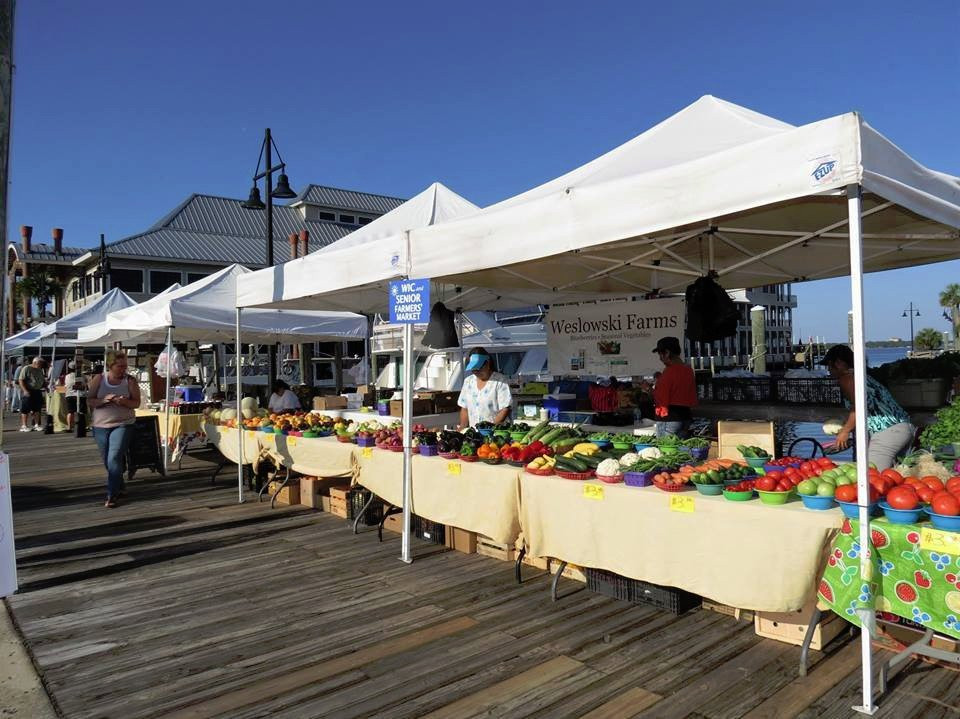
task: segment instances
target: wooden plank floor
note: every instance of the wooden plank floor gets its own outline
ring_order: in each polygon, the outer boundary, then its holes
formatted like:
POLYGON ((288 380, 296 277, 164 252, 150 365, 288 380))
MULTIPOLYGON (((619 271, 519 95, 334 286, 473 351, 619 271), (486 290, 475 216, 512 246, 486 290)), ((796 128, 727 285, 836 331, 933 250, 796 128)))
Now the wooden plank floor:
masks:
MULTIPOLYGON (((679 617, 576 590, 582 585, 563 580, 564 597, 555 604, 548 599, 547 580, 531 568, 523 586, 512 582, 512 565, 416 543, 411 567, 398 561, 399 538, 391 534, 379 545, 374 532, 353 536, 344 520, 303 508, 269 509, 268 504, 236 504, 235 474, 226 469, 216 487, 209 485, 210 465, 191 459, 168 480, 145 473, 130 484, 130 501, 116 510, 103 509, 103 473, 92 440, 6 431, 4 439, 11 456, 21 591, 9 600, 12 613, 59 712, 69 718, 145 719, 149 717, 204 718, 513 717, 614 719, 632 717, 850 717, 859 695, 858 644, 841 641, 812 657, 816 664, 805 680, 795 678, 799 648, 757 638, 751 624, 702 610, 679 617)), ((877 717, 956 717, 960 711, 960 673, 913 663, 899 673, 877 717)))

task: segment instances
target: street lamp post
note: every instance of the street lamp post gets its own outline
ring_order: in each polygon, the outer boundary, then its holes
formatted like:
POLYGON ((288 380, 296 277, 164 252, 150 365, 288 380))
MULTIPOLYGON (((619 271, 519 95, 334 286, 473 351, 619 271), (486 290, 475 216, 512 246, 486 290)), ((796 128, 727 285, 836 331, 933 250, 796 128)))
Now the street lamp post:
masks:
MULTIPOLYGON (((292 199, 297 195, 290 187, 288 178, 285 172, 285 164, 272 138, 270 127, 266 128, 260 155, 253 179, 253 184, 247 201, 241 204, 244 209, 257 210, 266 210, 265 232, 266 236, 266 267, 274 266, 273 231, 273 198, 292 199), (257 182, 264 178, 265 190, 265 202, 261 200, 257 182), (272 163, 272 150, 277 150, 279 162, 275 167, 272 163), (280 172, 275 189, 273 186, 273 174, 276 170, 280 172), (260 173, 261 160, 264 165, 264 171, 260 173)), ((268 351, 267 395, 271 392, 277 374, 276 345, 270 344, 268 351)), ((239 373, 239 347, 237 360, 239 373)))
POLYGON ((919 317, 920 315, 919 310, 914 307, 912 302, 909 303, 909 308, 904 310, 902 317, 905 318, 909 317, 910 325, 910 350, 911 356, 914 352, 914 317, 919 317))

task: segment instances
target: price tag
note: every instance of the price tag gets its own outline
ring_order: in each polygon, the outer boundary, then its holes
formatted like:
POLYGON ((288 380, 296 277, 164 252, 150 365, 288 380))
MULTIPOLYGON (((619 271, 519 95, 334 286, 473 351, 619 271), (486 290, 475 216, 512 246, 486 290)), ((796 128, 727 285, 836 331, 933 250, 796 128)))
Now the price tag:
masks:
POLYGON ((250 440, 255 440, 256 438, 256 434, 258 434, 254 431, 247 431, 247 438, 250 440))
POLYGON ((366 447, 362 448, 362 457, 365 458, 372 458, 373 454, 373 448, 369 447, 366 447))
POLYGON ((920 549, 930 551, 954 555, 960 555, 960 534, 952 532, 943 531, 927 527, 923 527, 920 533, 920 549))
POLYGON ((686 496, 671 496, 669 499, 669 507, 670 511, 689 513, 693 513, 695 510, 694 498, 686 496))
POLYGON ((583 485, 583 494, 584 498, 596 500, 604 500, 604 489, 601 485, 588 484, 583 485))
POLYGON ((288 447, 295 447, 297 444, 297 437, 295 436, 288 436, 287 439, 287 443, 288 447))
POLYGON ((268 444, 275 444, 276 441, 275 438, 276 435, 272 433, 266 433, 264 436, 264 441, 268 444))
POLYGON ((459 462, 455 461, 449 461, 447 464, 447 474, 457 476, 461 475, 462 466, 459 462))

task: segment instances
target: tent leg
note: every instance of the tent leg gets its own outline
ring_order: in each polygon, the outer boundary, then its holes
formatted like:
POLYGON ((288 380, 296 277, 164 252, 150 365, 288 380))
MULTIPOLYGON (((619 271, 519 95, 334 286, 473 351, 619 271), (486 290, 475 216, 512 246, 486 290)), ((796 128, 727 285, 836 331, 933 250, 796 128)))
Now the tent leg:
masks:
MULTIPOLYGON (((848 219, 850 259, 854 366, 856 422, 855 446, 857 457, 857 484, 859 497, 868 499, 869 495, 866 411, 866 365, 863 284, 863 259, 861 213, 861 190, 859 185, 849 185, 846 189, 848 200, 848 219)), ((872 715, 877 708, 873 701, 872 650, 871 640, 875 630, 875 611, 871 608, 857 610, 861 620, 862 704, 852 708, 857 712, 872 715)), ((872 578, 872 565, 867 550, 870 546, 869 510, 866 501, 859 505, 859 541, 862 548, 860 563, 860 581, 869 584, 872 578)))
POLYGON ((242 390, 241 367, 241 308, 237 307, 236 311, 235 330, 235 366, 236 388, 237 424, 238 438, 238 459, 237 463, 238 473, 238 503, 244 503, 243 480, 244 462, 243 429, 241 409, 242 390))
POLYGON ((169 469, 170 446, 170 434, 169 430, 170 424, 171 382, 172 339, 172 325, 167 332, 166 351, 167 355, 166 370, 165 399, 165 420, 164 435, 165 435, 163 464, 165 477, 169 469))
POLYGON ((402 419, 403 449, 403 471, 402 475, 403 483, 402 493, 403 503, 403 524, 401 560, 407 563, 412 563, 410 540, 412 514, 411 509, 412 483, 412 414, 413 354, 412 350, 413 338, 413 325, 407 322, 404 326, 403 343, 403 383, 402 387, 403 395, 402 419))

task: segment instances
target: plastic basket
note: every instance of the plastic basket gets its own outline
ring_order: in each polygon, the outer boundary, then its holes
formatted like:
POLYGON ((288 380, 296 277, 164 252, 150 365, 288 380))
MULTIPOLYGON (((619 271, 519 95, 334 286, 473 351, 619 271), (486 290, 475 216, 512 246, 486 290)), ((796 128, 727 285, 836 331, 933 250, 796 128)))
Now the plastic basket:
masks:
POLYGON ((445 459, 449 460, 458 459, 460 455, 456 452, 438 452, 439 456, 445 459))
POLYGON ((482 462, 489 465, 498 465, 503 463, 503 460, 500 458, 481 458, 482 462))
POLYGON ((507 460, 507 465, 514 467, 522 468, 526 466, 526 462, 513 460, 507 460))
POLYGON ((555 470, 556 475, 564 479, 581 481, 590 479, 594 473, 590 472, 570 472, 559 470, 555 470))
POLYGON ((524 471, 527 473, 538 476, 550 476, 554 474, 554 469, 551 467, 535 469, 527 467, 524 471))
POLYGON ((658 472, 654 471, 650 471, 646 472, 624 472, 624 482, 627 486, 638 487, 646 487, 652 485, 652 477, 658 472))
POLYGON ((385 450, 393 452, 403 452, 404 448, 402 445, 398 446, 394 445, 388 445, 383 447, 385 450))
POLYGON ((688 483, 684 484, 668 484, 653 481, 653 485, 662 491, 669 492, 675 492, 686 491, 694 488, 692 484, 688 483))
POLYGON ((437 445, 419 445, 419 454, 422 456, 436 456, 438 452, 437 445))
POLYGON ((630 602, 650 605, 677 615, 701 606, 701 598, 697 595, 678 589, 654 584, 640 580, 630 579, 605 570, 589 568, 585 568, 586 584, 588 589, 603 595, 630 602))
MULTIPOLYGON (((372 495, 369 490, 355 489, 349 493, 348 512, 348 519, 355 520, 372 495)), ((367 509, 361 521, 361 523, 367 526, 377 526, 383 518, 384 506, 381 500, 377 499, 367 509)))
POLYGON ((609 484, 618 484, 624 482, 624 473, 619 473, 615 475, 604 476, 600 475, 596 475, 596 479, 602 482, 609 484))
POLYGON ((411 527, 412 533, 419 539, 435 544, 441 545, 445 544, 445 525, 414 515, 412 518, 411 527))
POLYGON ((702 461, 707 459, 709 452, 709 448, 705 447, 700 448, 690 448, 689 452, 693 459, 702 461))
POLYGON ((337 441, 343 443, 353 443, 354 439, 353 435, 337 435, 337 441))
POLYGON ((359 447, 372 447, 375 443, 375 439, 372 437, 357 437, 355 441, 359 447))
POLYGON ((460 461, 468 463, 473 463, 479 461, 479 458, 475 455, 460 455, 460 461))

